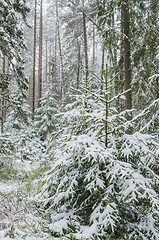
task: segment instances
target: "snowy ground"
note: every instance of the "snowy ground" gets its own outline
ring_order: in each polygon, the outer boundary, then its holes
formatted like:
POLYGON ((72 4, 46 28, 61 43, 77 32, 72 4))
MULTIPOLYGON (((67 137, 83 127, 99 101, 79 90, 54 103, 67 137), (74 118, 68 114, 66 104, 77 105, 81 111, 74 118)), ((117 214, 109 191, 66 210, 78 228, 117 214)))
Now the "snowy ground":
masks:
POLYGON ((38 172, 40 167, 39 163, 33 163, 26 161, 17 160, 12 163, 14 167, 14 171, 11 166, 7 171, 5 167, 0 169, 0 239, 9 240, 9 239, 26 240, 41 240, 41 239, 45 240, 54 239, 47 233, 41 231, 42 227, 42 222, 43 222, 42 218, 38 215, 35 207, 31 203, 32 193, 36 184, 37 180, 35 176, 33 178, 33 173, 38 176, 38 172))

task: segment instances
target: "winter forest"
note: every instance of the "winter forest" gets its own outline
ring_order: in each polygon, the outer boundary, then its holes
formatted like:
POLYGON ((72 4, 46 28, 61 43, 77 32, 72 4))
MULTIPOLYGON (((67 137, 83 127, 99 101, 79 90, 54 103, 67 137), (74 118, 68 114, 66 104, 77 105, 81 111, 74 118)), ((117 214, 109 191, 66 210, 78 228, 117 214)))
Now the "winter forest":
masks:
POLYGON ((0 0, 0 239, 33 240, 128 240, 159 240, 159 235, 159 0, 0 0))

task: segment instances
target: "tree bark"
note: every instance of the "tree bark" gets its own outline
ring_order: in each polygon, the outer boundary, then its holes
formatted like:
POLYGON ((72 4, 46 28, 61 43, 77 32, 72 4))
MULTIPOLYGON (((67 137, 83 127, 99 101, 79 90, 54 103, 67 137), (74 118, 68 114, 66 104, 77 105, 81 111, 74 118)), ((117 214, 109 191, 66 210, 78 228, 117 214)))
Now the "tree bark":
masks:
MULTIPOLYGON (((102 54, 102 62, 101 75, 101 80, 103 80, 103 76, 104 66, 104 49, 103 47, 102 54)), ((100 93, 102 96, 103 92, 103 84, 101 81, 101 93, 100 93)))
POLYGON ((106 64, 105 82, 105 92, 106 90, 105 99, 105 146, 107 149, 108 145, 108 97, 107 93, 108 89, 108 67, 106 64))
MULTIPOLYGON (((5 133, 4 132, 4 118, 5 108, 4 110, 5 106, 5 90, 6 90, 2 85, 1 92, 1 134, 5 133)), ((3 75, 1 80, 2 82, 5 81, 5 66, 6 60, 5 62, 5 57, 4 55, 3 62, 3 75)))
POLYGON ((48 65, 48 61, 47 50, 47 38, 46 40, 46 84, 47 82, 47 73, 48 67, 47 69, 48 65))
MULTIPOLYGON (((60 33, 59 20, 57 26, 58 34, 58 38, 59 48, 60 62, 59 64, 61 65, 61 76, 60 74, 61 82, 60 97, 61 101, 63 98, 63 91, 64 77, 63 61, 62 53, 61 40, 60 33)), ((57 7, 57 17, 58 15, 58 5, 57 7)))
POLYGON ((41 0, 40 15, 40 23, 39 38, 39 62, 38 77, 38 109, 41 105, 42 89, 42 47, 43 31, 43 26, 42 11, 43 3, 42 5, 42 0, 41 0))
POLYGON ((61 91, 59 90, 61 90, 60 86, 61 80, 60 82, 61 78, 61 71, 60 64, 60 60, 59 58, 58 65, 58 74, 59 72, 58 77, 58 105, 60 102, 60 97, 61 91))
MULTIPOLYGON (((32 99, 33 95, 33 91, 32 87, 33 85, 32 81, 32 77, 33 76, 29 75, 29 102, 30 112, 32 111, 32 106, 33 100, 32 99)), ((30 114, 29 115, 31 118, 32 116, 30 116, 30 114)))
POLYGON ((95 24, 93 24, 93 66, 95 63, 95 24))
POLYGON ((37 0, 35 0, 35 4, 34 15, 34 43, 33 58, 33 72, 32 85, 33 83, 32 88, 32 120, 34 120, 35 104, 35 74, 36 58, 36 30, 37 14, 37 0))
POLYGON ((156 99, 158 99, 159 97, 159 77, 157 77, 156 80, 156 99))
MULTIPOLYGON (((83 28, 84 38, 84 42, 85 56, 85 64, 86 78, 86 90, 88 86, 88 56, 87 43, 87 39, 86 24, 86 16, 84 12, 83 13, 83 28)), ((83 8, 84 6, 84 0, 82 0, 83 8)))
POLYGON ((77 74, 77 89, 81 88, 80 87, 80 57, 81 59, 80 52, 80 45, 78 42, 78 61, 77 74))
POLYGON ((57 69, 57 24, 56 22, 56 27, 55 38, 55 42, 54 57, 54 85, 55 97, 56 99, 56 94, 57 90, 56 87, 57 75, 57 71, 56 73, 57 69))
MULTIPOLYGON (((7 115, 7 110, 8 100, 7 102, 8 96, 6 99, 5 97, 4 103, 5 107, 4 112, 4 121, 6 121, 7 115)), ((9 74, 10 62, 8 58, 7 67, 7 78, 9 78, 9 74)))
POLYGON ((51 76, 51 64, 52 60, 51 47, 51 43, 50 41, 50 46, 49 53, 50 51, 49 56, 49 82, 50 84, 51 76))
MULTIPOLYGON (((128 0, 124 0, 123 3, 123 21, 124 39, 123 43, 124 49, 124 61, 125 79, 125 90, 131 89, 131 61, 130 56, 131 58, 130 47, 130 42, 129 38, 130 28, 130 18, 129 7, 128 0)), ((129 93, 126 93, 126 97, 125 106, 126 110, 131 110, 132 108, 132 100, 131 91, 127 92, 129 93)), ((132 119, 132 115, 130 114, 126 114, 127 121, 132 119)))

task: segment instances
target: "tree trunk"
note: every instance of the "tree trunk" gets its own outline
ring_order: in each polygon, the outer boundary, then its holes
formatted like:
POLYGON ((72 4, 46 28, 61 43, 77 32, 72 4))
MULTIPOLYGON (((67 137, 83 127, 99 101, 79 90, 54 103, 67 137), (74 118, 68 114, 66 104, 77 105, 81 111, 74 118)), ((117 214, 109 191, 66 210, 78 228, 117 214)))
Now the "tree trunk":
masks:
MULTIPOLYGON (((2 85, 1 94, 1 134, 5 133, 4 132, 4 116, 5 108, 4 110, 5 106, 5 87, 4 89, 2 85)), ((3 62, 3 75, 1 80, 2 82, 5 81, 5 57, 4 55, 3 62)))
MULTIPOLYGON (((30 112, 32 111, 32 104, 33 100, 32 99, 33 95, 33 91, 32 87, 33 85, 32 81, 32 77, 33 76, 29 75, 29 102, 30 112)), ((30 114, 29 115, 31 118, 32 116, 30 116, 30 114)))
MULTIPOLYGON (((104 66, 104 49, 103 47, 102 56, 102 63, 101 76, 101 80, 103 80, 103 76, 104 66)), ((100 93, 102 96, 103 92, 103 83, 101 81, 101 93, 100 93)))
POLYGON ((35 0, 34 21, 34 43, 33 58, 33 72, 32 85, 33 83, 32 90, 32 119, 34 120, 35 104, 35 74, 36 58, 36 30, 37 14, 37 0, 35 0))
POLYGON ((106 64, 105 82, 105 92, 106 90, 105 99, 105 146, 107 149, 108 145, 108 93, 107 95, 108 88, 108 67, 106 64))
MULTIPOLYGON (((6 121, 7 115, 7 105, 8 103, 7 98, 5 98, 4 103, 5 106, 4 111, 4 121, 6 121)), ((9 74, 10 62, 8 58, 7 69, 7 78, 9 78, 9 74)))
POLYGON ((60 86, 61 80, 60 82, 61 78, 61 72, 60 63, 60 59, 58 62, 58 74, 59 72, 58 77, 58 105, 60 101, 60 97, 61 91, 59 90, 61 90, 60 86))
POLYGON ((46 84, 47 82, 47 72, 48 62, 47 49, 47 38, 46 41, 46 84))
POLYGON ((78 61, 77 74, 77 89, 81 88, 80 87, 80 45, 78 42, 78 61))
MULTIPOLYGON (((62 51, 61 42, 60 33, 59 20, 58 22, 58 27, 57 25, 58 31, 58 36, 59 50, 60 59, 61 69, 61 77, 60 75, 61 81, 61 83, 60 96, 61 94, 60 98, 62 101, 63 97, 63 91, 64 77, 63 62, 62 51)), ((57 17, 58 15, 58 6, 57 8, 57 17)))
MULTIPOLYGON (((124 47, 123 43, 124 39, 123 20, 123 7, 121 7, 121 19, 120 34, 120 58, 118 63, 119 71, 119 78, 120 92, 123 92, 124 90, 124 86, 123 82, 124 76, 124 47)), ((125 109, 125 105, 124 101, 120 100, 119 101, 119 112, 124 110, 125 109)))
POLYGON ((93 24, 93 66, 95 63, 95 24, 93 24))
POLYGON ((51 64, 52 60, 51 47, 51 43, 50 41, 50 46, 49 53, 50 51, 49 56, 49 82, 50 84, 51 76, 51 64))
MULTIPOLYGON (((83 13, 83 28, 84 38, 84 42, 85 56, 85 64, 86 78, 86 90, 88 86, 88 59, 87 44, 87 39, 86 24, 86 16, 84 12, 83 13)), ((83 8, 84 6, 84 0, 82 0, 83 8)))
POLYGON ((57 71, 56 73, 57 69, 57 24, 56 22, 56 27, 55 38, 55 42, 54 57, 54 85, 55 97, 56 99, 56 94, 57 90, 56 87, 57 75, 57 71))
POLYGON ((159 77, 157 77, 156 80, 156 97, 158 100, 159 96, 159 77))
POLYGON ((42 11, 42 0, 41 1, 40 16, 40 23, 39 38, 39 62, 38 77, 38 109, 41 105, 42 89, 42 47, 43 31, 43 26, 42 11))
MULTIPOLYGON (((124 40, 123 44, 124 48, 124 61, 125 79, 125 90, 127 90, 131 88, 131 61, 130 56, 131 58, 130 49, 129 31, 130 25, 130 18, 129 7, 128 0, 124 0, 123 3, 123 22, 124 36, 124 40)), ((127 94, 126 92, 126 100, 125 104, 126 110, 131 110, 132 108, 132 99, 131 92, 130 90, 127 94)), ((127 121, 132 119, 132 115, 130 114, 126 114, 127 121)))

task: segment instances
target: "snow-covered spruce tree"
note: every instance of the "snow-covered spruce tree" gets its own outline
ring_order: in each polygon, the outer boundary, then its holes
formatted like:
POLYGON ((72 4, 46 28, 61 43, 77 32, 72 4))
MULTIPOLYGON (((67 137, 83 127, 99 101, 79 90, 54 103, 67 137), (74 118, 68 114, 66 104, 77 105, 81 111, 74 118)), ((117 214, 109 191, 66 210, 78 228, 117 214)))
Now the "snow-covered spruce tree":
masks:
POLYGON ((23 36, 23 30, 20 24, 19 25, 19 20, 20 20, 26 24, 26 17, 29 10, 26 6, 26 0, 16 1, 9 0, 5 0, 0 2, 0 26, 1 24, 0 31, 0 59, 7 57, 9 61, 10 66, 12 69, 12 74, 14 74, 14 79, 15 77, 18 84, 18 85, 21 90, 27 89, 27 80, 24 75, 23 73, 23 69, 22 65, 23 61, 21 55, 21 50, 25 48, 25 46, 23 36))
POLYGON ((5 155, 6 154, 13 156, 16 156, 16 158, 20 158, 22 160, 28 160, 33 161, 41 159, 43 156, 44 148, 42 144, 39 139, 39 137, 29 117, 30 115, 28 103, 26 97, 25 99, 21 92, 18 88, 18 86, 15 87, 16 84, 11 85, 12 91, 10 94, 10 100, 9 104, 8 109, 7 119, 4 126, 5 128, 5 133, 3 137, 5 141, 5 135, 8 139, 7 144, 3 144, 3 148, 1 149, 11 150, 9 151, 5 151, 5 155))
POLYGON ((6 120, 4 123, 4 132, 2 136, 3 141, 2 139, 3 144, 1 144, 1 148, 3 153, 8 154, 13 154, 13 153, 15 150, 15 141, 16 139, 14 134, 13 133, 16 127, 18 127, 17 130, 18 132, 20 129, 20 127, 22 123, 27 122, 27 116, 28 112, 26 109, 26 104, 24 107, 24 102, 26 99, 24 101, 24 96, 21 95, 23 94, 19 90, 16 84, 15 81, 12 80, 12 82, 9 86, 8 93, 9 91, 9 95, 7 99, 6 97, 7 102, 6 115, 6 120), (9 149, 12 150, 13 151, 8 151, 9 149), (12 146, 11 149, 10 148, 10 146, 12 146), (7 139, 8 137, 8 141, 7 139))
POLYGON ((52 144, 55 148, 52 152, 54 163, 53 168, 47 172, 44 178, 44 183, 41 196, 41 202, 42 202, 50 221, 49 228, 54 236, 68 236, 71 232, 76 239, 123 239, 123 237, 130 239, 152 239, 157 240, 159 235, 159 224, 158 220, 159 212, 158 186, 159 180, 153 169, 158 159, 158 145, 154 139, 149 135, 136 132, 131 135, 125 134, 125 130, 130 123, 127 123, 124 117, 125 112, 118 114, 114 108, 109 108, 108 115, 108 148, 105 147, 105 99, 95 91, 93 93, 87 89, 87 95, 78 95, 75 102, 66 106, 64 113, 56 117, 61 119, 61 128, 58 136, 52 144), (85 101, 87 101, 87 109, 85 106, 85 101))
POLYGON ((19 122, 20 117, 26 123, 27 119, 26 110, 23 104, 26 99, 26 91, 28 88, 28 81, 24 75, 24 71, 22 55, 22 51, 25 47, 23 36, 23 31, 22 26, 25 21, 26 25, 26 17, 29 10, 25 5, 26 1, 25 0, 17 1, 8 0, 0 1, 0 63, 3 62, 3 73, 6 77, 1 79, 1 83, 0 90, 2 89, 3 82, 2 80, 6 78, 8 80, 8 84, 6 91, 7 93, 4 100, 5 104, 4 105, 1 103, 2 110, 5 105, 5 108, 3 122, 7 121, 4 125, 5 130, 3 136, 1 136, 2 141, 1 148, 3 153, 11 154, 15 153, 15 141, 17 140, 18 134, 13 136, 11 135, 12 130, 9 126, 13 125, 13 121, 8 121, 12 113, 13 113, 13 119, 19 122), (17 92, 15 94, 15 88, 17 92), (8 77, 8 73, 10 77, 8 77))
POLYGON ((159 99, 155 99, 157 100, 151 101, 153 102, 149 105, 135 117, 134 116, 133 122, 137 123, 136 124, 135 128, 141 132, 148 133, 152 135, 157 137, 159 140, 159 99))
POLYGON ((56 122, 54 122, 54 115, 58 113, 59 109, 59 105, 54 96, 54 91, 52 83, 49 83, 44 86, 44 90, 43 95, 41 99, 41 107, 36 110, 36 119, 35 124, 38 132, 40 136, 41 140, 46 141, 49 136, 52 132, 56 131, 56 122))

